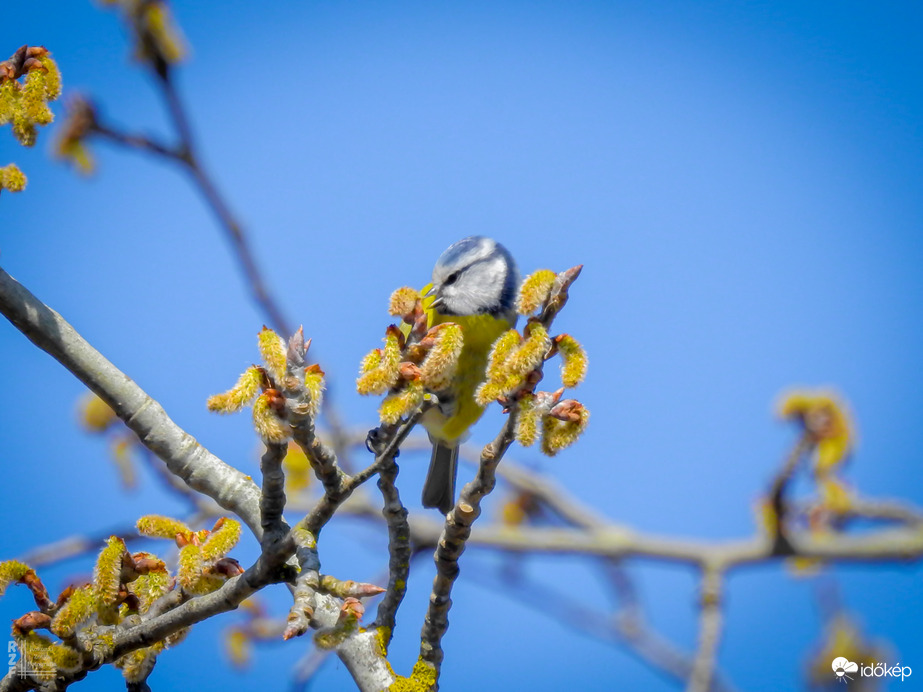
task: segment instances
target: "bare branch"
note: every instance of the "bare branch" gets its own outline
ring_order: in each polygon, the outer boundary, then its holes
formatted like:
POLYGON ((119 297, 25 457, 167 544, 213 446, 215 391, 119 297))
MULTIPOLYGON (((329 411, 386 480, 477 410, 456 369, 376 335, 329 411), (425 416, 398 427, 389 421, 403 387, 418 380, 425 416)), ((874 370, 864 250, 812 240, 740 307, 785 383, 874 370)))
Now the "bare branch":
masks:
POLYGON ((429 606, 421 633, 420 659, 434 666, 438 676, 443 656, 441 641, 448 627, 448 612, 451 606, 451 591, 459 572, 458 560, 471 533, 471 526, 480 514, 480 501, 494 489, 496 481, 495 473, 497 465, 513 441, 518 408, 514 405, 502 430, 493 442, 484 447, 476 477, 464 486, 454 507, 448 514, 436 548, 434 559, 437 571, 434 581, 429 606))
POLYGON ((263 531, 263 537, 261 543, 265 546, 271 545, 287 533, 288 528, 282 517, 286 499, 284 490, 285 476, 282 467, 282 462, 287 452, 287 443, 268 443, 261 459, 262 487, 260 502, 261 524, 263 531))
POLYGON ((47 352, 105 401, 146 446, 164 462, 172 473, 184 480, 189 487, 212 498, 222 507, 240 517, 259 539, 262 534, 259 509, 259 489, 249 477, 218 459, 172 421, 160 405, 86 341, 58 313, 46 306, 0 267, 0 310, 10 322, 40 348, 47 352))
POLYGON ((385 646, 389 643, 394 629, 396 613, 405 595, 412 553, 408 520, 408 512, 402 503, 395 483, 398 472, 398 466, 393 460, 380 471, 378 484, 384 500, 382 513, 388 527, 389 545, 389 580, 385 595, 379 606, 377 616, 372 628, 385 627, 385 646))
POLYGON ((786 459, 781 469, 773 481, 769 494, 770 503, 774 516, 775 541, 774 550, 781 554, 791 552, 791 546, 787 534, 788 528, 786 523, 788 508, 784 495, 801 459, 815 444, 815 439, 806 431, 799 439, 786 459))
POLYGON ((181 152, 151 138, 145 135, 125 133, 110 126, 102 124, 96 120, 91 127, 91 132, 121 146, 143 150, 166 158, 184 162, 181 152))

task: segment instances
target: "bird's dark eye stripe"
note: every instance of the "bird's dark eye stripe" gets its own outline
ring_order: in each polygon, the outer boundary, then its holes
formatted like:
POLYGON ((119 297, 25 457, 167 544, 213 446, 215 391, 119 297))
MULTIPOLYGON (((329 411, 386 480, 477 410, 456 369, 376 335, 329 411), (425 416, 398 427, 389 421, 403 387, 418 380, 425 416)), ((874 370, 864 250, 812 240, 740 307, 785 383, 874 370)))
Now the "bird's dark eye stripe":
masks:
POLYGON ((446 285, 450 285, 454 283, 458 278, 461 272, 457 271, 448 276, 444 283, 446 285))

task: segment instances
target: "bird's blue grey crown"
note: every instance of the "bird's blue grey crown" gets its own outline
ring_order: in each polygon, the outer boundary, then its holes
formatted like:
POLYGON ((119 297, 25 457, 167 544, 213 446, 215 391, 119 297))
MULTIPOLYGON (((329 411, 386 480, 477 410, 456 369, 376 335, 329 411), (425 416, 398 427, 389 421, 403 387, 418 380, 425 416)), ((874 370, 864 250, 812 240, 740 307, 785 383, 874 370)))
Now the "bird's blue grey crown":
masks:
POLYGON ((499 316, 513 314, 519 281, 519 272, 511 255, 505 247, 491 238, 480 236, 471 236, 454 243, 438 258, 432 274, 433 290, 437 298, 432 305, 444 315, 471 315, 487 313, 499 316))

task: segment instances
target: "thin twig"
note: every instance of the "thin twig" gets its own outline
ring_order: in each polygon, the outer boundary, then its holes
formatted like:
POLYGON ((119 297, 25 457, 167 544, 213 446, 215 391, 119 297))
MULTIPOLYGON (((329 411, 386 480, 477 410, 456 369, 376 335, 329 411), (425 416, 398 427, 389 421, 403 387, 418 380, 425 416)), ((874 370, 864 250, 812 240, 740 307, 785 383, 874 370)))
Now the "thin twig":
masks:
POLYGON ((376 456, 375 461, 367 467, 346 479, 337 493, 326 493, 309 514, 304 517, 296 528, 306 530, 316 537, 342 503, 361 485, 392 461, 404 440, 421 418, 423 414, 423 409, 419 409, 413 414, 401 425, 376 456))
POLYGON ((75 535, 41 546, 31 549, 21 555, 17 559, 33 568, 56 563, 75 558, 97 551, 104 547, 109 537, 115 535, 128 542, 141 538, 133 524, 132 524, 115 527, 111 529, 88 535, 75 535))
POLYGON ((122 146, 140 149, 171 159, 185 163, 182 157, 182 153, 147 136, 143 135, 125 133, 94 121, 91 130, 92 132, 122 146))
POLYGON ((773 481, 769 494, 770 505, 774 515, 775 535, 774 551, 779 554, 787 554, 791 552, 792 548, 787 535, 787 521, 788 507, 784 496, 796 469, 803 456, 814 446, 815 440, 809 433, 805 432, 801 436, 789 454, 780 470, 773 481))
POLYGON ((257 263, 248 239, 241 225, 226 200, 205 170, 198 154, 187 112, 177 91, 171 72, 167 71, 161 75, 160 83, 173 121, 179 137, 181 155, 190 173, 225 232, 245 275, 253 297, 276 330, 287 335, 293 332, 276 300, 272 297, 257 263))

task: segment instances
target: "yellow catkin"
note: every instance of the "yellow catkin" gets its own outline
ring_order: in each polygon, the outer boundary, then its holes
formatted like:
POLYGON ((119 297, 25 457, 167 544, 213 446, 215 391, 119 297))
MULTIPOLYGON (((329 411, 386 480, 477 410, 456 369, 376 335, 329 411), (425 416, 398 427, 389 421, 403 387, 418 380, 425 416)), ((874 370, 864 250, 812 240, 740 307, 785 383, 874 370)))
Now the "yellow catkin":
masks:
POLYGON ((106 430, 118 420, 116 415, 112 408, 93 392, 86 392, 80 399, 77 406, 79 422, 89 432, 101 432, 106 430))
POLYGON ((523 281, 518 294, 516 306, 518 313, 522 315, 529 315, 541 307, 548 298, 557 275, 551 270, 542 269, 531 274, 523 281))
POLYGON ((140 614, 146 612, 156 600, 167 593, 170 589, 171 577, 165 569, 163 570, 152 571, 147 574, 141 575, 130 584, 129 588, 138 598, 140 603, 139 610, 140 614))
POLYGON ((535 404, 535 400, 534 396, 530 394, 523 395, 519 402, 519 411, 516 429, 516 439, 523 447, 530 447, 537 441, 540 429, 539 427, 540 413, 535 404))
POLYGON ((121 670, 127 683, 140 683, 147 679, 156 662, 157 655, 165 649, 163 642, 157 642, 151 646, 138 649, 122 656, 114 662, 115 667, 121 670))
POLYGON ((557 347, 562 359, 561 374, 562 384, 566 387, 571 388, 575 387, 585 379, 587 370, 588 360, 584 350, 577 340, 567 334, 556 337, 557 347))
POLYGON ((184 523, 178 520, 168 517, 157 515, 147 515, 138 519, 136 525, 140 534, 151 537, 164 538, 174 540, 177 534, 186 534, 191 532, 190 528, 184 523))
POLYGON ((222 394, 214 395, 207 400, 207 407, 209 411, 225 414, 232 413, 239 411, 257 396, 260 391, 263 380, 263 373, 255 366, 251 366, 242 374, 233 388, 222 394))
MULTIPOLYGON (((385 338, 385 345, 381 352, 379 363, 374 367, 362 373, 356 382, 358 394, 365 395, 383 394, 396 384, 400 375, 399 367, 401 360, 401 351, 400 344, 397 334, 390 330, 385 338)), ((364 367, 367 360, 374 360, 373 351, 363 361, 364 367)))
POLYGON ((145 52, 145 46, 150 46, 159 57, 169 64, 174 64, 183 60, 186 54, 186 49, 182 36, 177 28, 165 3, 156 1, 147 3, 140 7, 140 14, 138 18, 139 26, 146 40, 139 43, 138 54, 139 59, 145 60, 154 57, 145 52))
POLYGON ((512 393, 524 383, 526 376, 541 365, 550 347, 550 339, 544 327, 537 323, 532 325, 528 338, 515 348, 518 334, 511 330, 515 338, 508 332, 497 340, 492 351, 487 371, 488 380, 479 387, 475 395, 476 401, 483 406, 498 398, 512 393))
POLYGON ((89 149, 83 141, 84 140, 63 140, 59 141, 56 153, 62 159, 68 160, 75 166, 79 173, 86 175, 91 174, 95 169, 95 160, 91 154, 89 149))
POLYGON ((27 573, 32 571, 29 566, 21 562, 13 560, 0 562, 0 596, 2 596, 9 585, 17 582, 24 577, 27 573))
POLYGON ((305 387, 308 393, 310 399, 308 407, 308 415, 314 419, 318 414, 323 400, 323 394, 325 387, 324 371, 312 366, 306 369, 305 376, 305 387))
POLYGON ((13 192, 20 192, 25 189, 27 182, 27 178, 23 172, 14 164, 10 164, 4 167, 0 167, 0 190, 4 189, 13 192))
POLYGON ((277 335, 274 331, 264 326, 258 336, 258 343, 260 352, 269 372, 277 383, 281 382, 285 376, 286 368, 286 345, 283 339, 277 335))
POLYGON ((243 668, 247 666, 251 659, 252 646, 250 638, 245 631, 236 627, 232 627, 226 631, 225 638, 225 650, 232 665, 238 668, 243 668))
POLYGON ((23 89, 21 91, 21 114, 29 121, 38 125, 47 125, 53 121, 53 114, 47 103, 46 73, 39 70, 33 70, 26 77, 23 89))
POLYGON ((517 385, 515 378, 511 378, 506 368, 507 361, 523 341, 516 330, 508 330, 494 342, 489 356, 485 382, 478 388, 475 394, 475 399, 479 405, 484 406, 502 396, 512 382, 513 389, 517 385))
POLYGON ((253 418, 255 429, 264 441, 271 443, 280 443, 286 441, 290 435, 290 427, 283 421, 279 417, 269 404, 268 397, 265 394, 258 396, 253 406, 253 418))
POLYGON ((12 121, 19 108, 19 97, 20 85, 14 80, 9 80, 4 82, 0 82, 0 125, 4 125, 12 121))
POLYGON ((379 411, 381 422, 388 424, 395 424, 402 418, 413 412, 422 402, 425 394, 423 384, 418 380, 411 380, 400 391, 385 398, 380 405, 379 411))
POLYGON ((73 648, 63 644, 52 644, 49 648, 49 653, 52 660, 58 671, 63 672, 73 672, 82 668, 83 662, 81 654, 73 648))
POLYGON ((816 473, 824 474, 832 470, 846 459, 854 445, 855 431, 845 403, 833 393, 825 391, 796 390, 783 395, 779 407, 779 413, 783 418, 799 421, 812 436, 816 445, 814 467, 816 473))
POLYGON ((287 495, 297 494, 307 488, 312 484, 314 476, 307 456, 301 447, 293 443, 289 443, 288 450, 282 462, 285 475, 285 491, 287 495))
POLYGON ((127 551, 123 540, 112 535, 98 557, 94 572, 94 582, 100 602, 104 605, 111 606, 117 601, 121 580, 122 560, 127 551))
POLYGON ((506 500, 501 507, 500 516, 501 523, 507 526, 521 526, 526 520, 528 516, 523 507, 521 502, 519 502, 517 497, 513 497, 506 500))
POLYGON ((60 637, 65 638, 73 635, 79 625, 86 621, 96 613, 99 607, 96 591, 91 585, 76 588, 63 606, 58 610, 51 624, 51 631, 60 637))
POLYGON ((414 313, 417 302, 420 298, 419 292, 409 287, 401 287, 393 292, 390 298, 388 310, 389 314, 396 316, 405 317, 414 313))
POLYGON ((561 421, 550 416, 544 416, 543 423, 542 452, 549 456, 555 456, 558 452, 574 443, 586 428, 589 418, 589 410, 581 406, 580 411, 580 417, 579 421, 569 422, 561 421))
POLYGON ((436 392, 442 391, 451 385, 456 373, 459 360, 464 344, 463 331, 458 325, 446 322, 437 333, 432 347, 420 367, 422 381, 425 387, 431 391, 436 392))
POLYGON ((369 352, 363 359, 360 364, 360 376, 371 371, 378 367, 381 363, 383 355, 383 349, 377 348, 369 352))
POLYGON ((516 352, 512 353, 507 360, 505 368, 510 373, 522 377, 536 369, 543 361, 550 348, 551 343, 546 329, 542 325, 535 323, 532 327, 529 335, 516 352))
POLYGON ((39 60, 45 69, 44 78, 45 95, 48 101, 52 101, 56 100, 60 97, 62 90, 62 81, 61 74, 56 62, 47 54, 40 57, 39 60))
POLYGON ((197 582, 201 579, 202 573, 204 566, 200 547, 191 543, 184 546, 180 549, 178 560, 177 575, 180 584, 188 593, 199 593, 197 582))
POLYGON ((203 559, 211 561, 224 556, 236 545, 239 540, 241 533, 241 524, 235 520, 225 517, 220 526, 211 533, 201 548, 201 552, 203 559))

